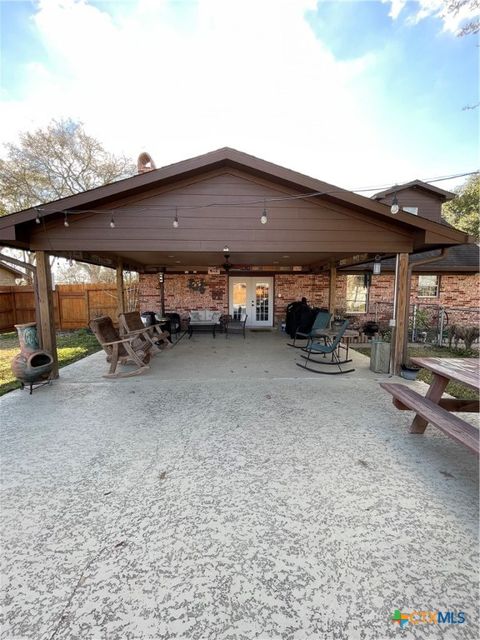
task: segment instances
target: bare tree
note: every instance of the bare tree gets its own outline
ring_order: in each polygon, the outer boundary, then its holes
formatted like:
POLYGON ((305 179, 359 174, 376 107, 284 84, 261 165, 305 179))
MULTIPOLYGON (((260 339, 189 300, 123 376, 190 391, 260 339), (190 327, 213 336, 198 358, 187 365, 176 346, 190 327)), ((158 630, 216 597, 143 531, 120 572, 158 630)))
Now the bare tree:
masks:
POLYGON ((459 36, 465 36, 479 33, 480 29, 480 21, 479 17, 480 9, 480 0, 446 0, 446 12, 456 15, 465 8, 471 16, 471 19, 461 28, 457 34, 459 36))
POLYGON ((53 120, 46 128, 20 134, 18 144, 6 144, 6 159, 0 159, 0 215, 17 211, 81 192, 133 175, 135 167, 127 158, 113 155, 105 150, 100 142, 86 133, 81 123, 67 119, 58 121, 53 120))

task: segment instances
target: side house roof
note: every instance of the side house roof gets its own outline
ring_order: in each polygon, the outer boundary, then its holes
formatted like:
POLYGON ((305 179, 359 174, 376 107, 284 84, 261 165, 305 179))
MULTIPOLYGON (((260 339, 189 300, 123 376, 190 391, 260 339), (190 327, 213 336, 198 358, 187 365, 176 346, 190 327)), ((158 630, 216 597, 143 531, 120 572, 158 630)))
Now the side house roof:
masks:
POLYGON ((379 192, 372 196, 373 199, 378 200, 382 199, 389 195, 399 192, 405 189, 414 188, 418 188, 431 193, 439 197, 443 201, 451 200, 455 197, 455 193, 442 189, 420 180, 416 179, 400 185, 395 185, 383 191, 379 192))
MULTIPOLYGON (((480 271, 480 248, 478 244, 473 243, 453 246, 449 248, 445 256, 437 261, 416 267, 415 263, 438 255, 438 250, 428 251, 414 254, 410 257, 410 261, 413 265, 413 272, 436 273, 446 272, 451 273, 465 272, 476 273, 480 271)), ((371 271, 373 268, 373 262, 342 269, 344 271, 371 271)), ((382 271, 395 271, 395 258, 382 259, 382 271)))
POLYGON ((2 270, 7 271, 20 278, 25 278, 26 274, 18 269, 15 268, 2 262, 2 255, 0 252, 0 270, 2 270))

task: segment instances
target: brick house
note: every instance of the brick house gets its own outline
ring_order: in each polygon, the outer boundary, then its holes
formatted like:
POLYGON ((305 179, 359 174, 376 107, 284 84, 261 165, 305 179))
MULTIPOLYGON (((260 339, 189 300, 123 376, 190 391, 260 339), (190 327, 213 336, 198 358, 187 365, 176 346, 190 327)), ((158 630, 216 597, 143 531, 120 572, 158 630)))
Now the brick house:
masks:
MULTIPOLYGON (((443 257, 438 250, 411 255, 412 268, 410 305, 422 305, 427 308, 444 307, 450 312, 452 321, 474 324, 479 323, 479 248, 475 243, 450 247, 443 257), (425 259, 434 261, 422 264, 425 259)), ((393 305, 395 278, 395 259, 381 256, 381 274, 373 275, 374 262, 338 268, 336 279, 336 310, 350 316, 352 322, 360 328, 365 321, 376 319, 387 323, 393 305)), ((164 311, 175 311, 185 318, 191 309, 206 308, 232 314, 237 308, 232 299, 233 293, 230 282, 233 277, 239 278, 238 274, 233 272, 210 275, 201 270, 172 273, 169 268, 162 276, 164 283, 164 311), (191 281, 196 278, 203 281, 205 290, 201 295, 191 288, 191 281)), ((273 325, 277 326, 284 320, 286 305, 305 296, 312 307, 329 307, 330 274, 327 270, 316 273, 300 273, 289 267, 271 265, 267 274, 273 278, 273 325)), ((419 216, 447 226, 441 216, 441 204, 453 198, 455 194, 416 180, 403 185, 398 185, 375 195, 372 199, 390 206, 393 198, 397 198, 401 210, 413 216, 419 216)), ((140 305, 142 311, 160 311, 160 284, 158 275, 141 274, 140 279, 140 305)), ((240 268, 250 279, 254 266, 241 264, 240 268)))
MULTIPOLYGON (((5 246, 36 252, 37 313, 43 347, 55 355, 53 299, 49 257, 53 255, 117 269, 117 312, 125 310, 123 271, 132 269, 140 274, 140 310, 179 312, 185 318, 191 309, 210 309, 234 315, 245 309, 250 327, 273 327, 283 320, 287 304, 304 296, 314 305, 335 310, 342 308, 363 318, 377 298, 395 299, 394 370, 399 369, 406 342, 410 267, 420 254, 444 252, 472 242, 468 235, 440 222, 440 205, 450 194, 417 182, 368 198, 233 149, 225 148, 157 169, 148 153, 140 156, 136 176, 0 218, 0 243, 5 246), (401 206, 418 207, 417 214, 401 209, 394 216, 391 211, 392 193, 396 193, 401 206), (390 295, 392 278, 386 270, 395 259, 395 296, 390 295), (370 276, 372 260, 385 266, 380 275, 370 276)), ((454 297, 459 275, 464 278, 462 292, 476 287, 477 268, 462 263, 441 276, 441 282, 430 279, 415 283, 416 271, 413 279, 415 287, 454 297)), ((473 294, 461 304, 469 304, 477 297, 473 294)), ((424 274, 436 275, 435 269, 424 274)))

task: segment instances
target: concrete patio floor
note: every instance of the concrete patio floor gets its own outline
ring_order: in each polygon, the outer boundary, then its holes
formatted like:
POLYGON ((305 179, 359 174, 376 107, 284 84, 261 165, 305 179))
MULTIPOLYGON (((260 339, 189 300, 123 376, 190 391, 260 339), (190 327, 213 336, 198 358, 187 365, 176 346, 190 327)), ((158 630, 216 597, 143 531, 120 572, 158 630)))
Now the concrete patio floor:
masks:
POLYGON ((195 335, 156 357, 147 375, 115 381, 101 379, 107 367, 101 352, 61 370, 60 380, 29 395, 17 390, 0 399, 2 435, 2 639, 69 640, 197 639, 201 640, 292 639, 478 638, 478 465, 474 456, 430 426, 423 437, 407 434, 411 414, 396 410, 377 382, 388 377, 370 373, 366 356, 354 355, 356 372, 343 376, 317 376, 295 367, 300 351, 286 347, 286 336, 276 333, 249 333, 245 342, 241 336, 195 335), (466 612, 465 624, 418 625, 401 630, 390 619, 394 609, 466 612))

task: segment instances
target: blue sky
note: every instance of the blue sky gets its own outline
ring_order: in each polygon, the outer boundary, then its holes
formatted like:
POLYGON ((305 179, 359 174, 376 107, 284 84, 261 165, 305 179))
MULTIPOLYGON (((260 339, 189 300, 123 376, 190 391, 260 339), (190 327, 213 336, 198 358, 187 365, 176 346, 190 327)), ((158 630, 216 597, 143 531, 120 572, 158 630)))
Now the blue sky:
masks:
POLYGON ((454 33, 456 25, 441 16, 441 0, 368 0, 364 1, 264 0, 181 0, 120 0, 113 2, 78 0, 1 1, 1 103, 3 127, 0 142, 15 141, 20 131, 46 125, 51 118, 69 117, 83 121, 87 131, 101 140, 108 149, 135 157, 146 149, 160 166, 227 145, 347 188, 379 186, 473 170, 478 167, 478 110, 462 109, 478 102, 478 43, 474 36, 459 38, 454 33))

